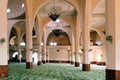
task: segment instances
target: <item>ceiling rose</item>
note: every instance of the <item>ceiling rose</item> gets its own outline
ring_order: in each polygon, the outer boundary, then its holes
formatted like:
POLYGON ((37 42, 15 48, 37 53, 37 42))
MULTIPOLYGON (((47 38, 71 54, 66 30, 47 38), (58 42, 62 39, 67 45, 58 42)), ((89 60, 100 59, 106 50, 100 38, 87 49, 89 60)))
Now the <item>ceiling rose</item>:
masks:
POLYGON ((55 7, 53 7, 52 11, 49 13, 48 14, 49 18, 53 20, 51 21, 56 21, 60 16, 60 15, 59 11, 58 13, 55 7))
POLYGON ((49 18, 53 20, 54 21, 56 21, 60 16, 60 12, 57 11, 59 11, 56 6, 55 4, 56 2, 54 0, 53 5, 53 7, 52 7, 50 12, 48 14, 49 18))

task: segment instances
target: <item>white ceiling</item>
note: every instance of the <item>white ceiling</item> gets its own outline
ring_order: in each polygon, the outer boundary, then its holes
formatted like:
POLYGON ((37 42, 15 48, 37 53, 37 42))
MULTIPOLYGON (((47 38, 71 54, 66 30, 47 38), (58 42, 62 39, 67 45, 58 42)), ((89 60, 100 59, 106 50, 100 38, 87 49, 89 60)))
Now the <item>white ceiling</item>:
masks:
MULTIPOLYGON (((41 8, 39 11, 40 16, 43 17, 48 17, 48 13, 52 11, 50 10, 52 10, 54 6, 57 10, 57 12, 61 13, 61 16, 64 17, 68 16, 72 16, 76 15, 76 11, 75 7, 74 7, 70 4, 63 0, 60 1, 61 0, 58 0, 58 1, 49 3, 41 8)), ((105 26, 106 21, 105 16, 105 0, 100 0, 99 2, 94 9, 93 12, 91 23, 92 28, 93 27, 96 27, 105 26)))
MULTIPOLYGON (((50 10, 54 8, 52 7, 55 7, 57 11, 57 12, 61 13, 62 18, 63 17, 68 16, 72 16, 76 15, 76 11, 75 7, 74 7, 69 3, 64 0, 55 0, 55 3, 54 0, 51 0, 52 2, 45 5, 41 8, 40 7, 39 13, 41 17, 48 17, 48 13, 52 11, 50 10)), ((106 21, 105 14, 105 0, 100 0, 96 7, 94 9, 91 22, 91 26, 95 27, 96 25, 96 27, 101 26, 105 26, 106 21)), ((21 8, 21 6, 23 2, 22 0, 9 0, 8 4, 8 8, 12 9, 11 10, 11 13, 8 14, 15 15, 12 17, 19 16, 14 14, 17 14, 18 11, 20 16, 23 12, 19 12, 21 10, 23 9, 24 12, 24 10, 24 8, 21 8)))
POLYGON ((94 9, 93 13, 96 14, 105 13, 105 0, 100 0, 99 2, 94 9))
POLYGON ((93 11, 93 14, 91 24, 92 27, 100 27, 105 26, 106 22, 105 11, 106 13, 105 8, 105 0, 100 0, 98 4, 96 6, 93 11))
POLYGON ((23 6, 22 8, 23 0, 8 0, 8 4, 7 9, 10 9, 10 12, 8 13, 7 14, 8 19, 17 17, 21 15, 25 12, 25 8, 23 6))

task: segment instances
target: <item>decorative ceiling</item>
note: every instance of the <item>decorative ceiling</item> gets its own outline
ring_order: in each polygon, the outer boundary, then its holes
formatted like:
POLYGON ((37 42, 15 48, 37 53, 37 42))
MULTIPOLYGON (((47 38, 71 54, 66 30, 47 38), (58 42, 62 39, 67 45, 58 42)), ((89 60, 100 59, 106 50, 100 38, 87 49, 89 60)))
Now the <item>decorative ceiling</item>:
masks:
POLYGON ((93 14, 91 24, 92 27, 97 27, 106 26, 106 21, 105 12, 106 14, 105 7, 105 0, 100 0, 98 4, 96 6, 93 11, 93 14))
MULTIPOLYGON (((55 7, 57 11, 57 12, 61 13, 61 17, 75 16, 77 12, 76 11, 75 7, 66 1, 64 0, 55 0, 55 3, 54 0, 51 0, 51 2, 47 4, 46 4, 42 7, 41 7, 39 11, 39 15, 44 18, 44 17, 46 18, 48 17, 48 13, 52 11, 51 10, 55 7)), ((93 12, 91 23, 91 27, 96 27, 105 26, 106 21, 105 14, 105 0, 100 0, 99 2, 94 9, 93 12)), ((23 1, 21 0, 8 0, 8 8, 9 8, 11 12, 8 13, 8 19, 13 19, 17 18, 17 17, 22 15, 23 13, 25 16, 25 11, 24 7, 21 7, 23 3, 23 1)), ((53 27, 57 25, 56 23, 52 22, 51 22, 46 25, 50 27, 52 26, 53 27)), ((59 22, 60 26, 69 26, 69 24, 61 22, 60 23, 59 22)))
POLYGON ((100 0, 96 7, 94 9, 93 13, 96 14, 105 13, 105 0, 100 0))
POLYGON ((23 0, 8 0, 8 4, 7 9, 10 9, 10 13, 9 11, 7 14, 8 19, 12 19, 20 16, 25 13, 25 8, 23 6, 22 8, 23 0))
POLYGON ((70 4, 63 0, 58 0, 56 1, 52 1, 52 2, 47 4, 40 9, 39 12, 40 16, 43 17, 48 17, 48 13, 52 12, 53 11, 53 7, 54 8, 57 10, 55 11, 61 14, 61 16, 65 16, 63 17, 68 16, 74 16, 76 13, 76 9, 70 4))

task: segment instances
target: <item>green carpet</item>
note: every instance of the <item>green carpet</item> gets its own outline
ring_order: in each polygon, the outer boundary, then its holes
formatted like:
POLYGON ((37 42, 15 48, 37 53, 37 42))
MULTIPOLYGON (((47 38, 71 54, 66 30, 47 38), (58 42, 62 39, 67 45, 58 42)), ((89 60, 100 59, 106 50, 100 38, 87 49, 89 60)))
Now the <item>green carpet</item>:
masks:
POLYGON ((79 67, 74 67, 73 65, 67 64, 61 64, 53 63, 55 64, 50 63, 48 64, 44 64, 41 66, 34 65, 34 68, 32 69, 26 69, 26 64, 24 63, 10 63, 8 67, 9 69, 9 76, 8 78, 0 79, 1 80, 105 80, 105 67, 103 66, 98 66, 100 67, 93 65, 91 65, 91 71, 87 72, 82 71, 81 66, 79 67))

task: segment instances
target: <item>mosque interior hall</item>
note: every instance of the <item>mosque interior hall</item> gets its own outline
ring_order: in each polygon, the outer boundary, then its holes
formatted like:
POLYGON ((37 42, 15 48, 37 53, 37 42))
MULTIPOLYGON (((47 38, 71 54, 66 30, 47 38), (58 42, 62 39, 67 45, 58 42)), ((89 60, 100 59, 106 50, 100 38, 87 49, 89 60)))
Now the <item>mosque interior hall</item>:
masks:
POLYGON ((120 0, 0 0, 0 18, 1 16, 0 23, 0 80, 120 80, 120 40, 120 0))

